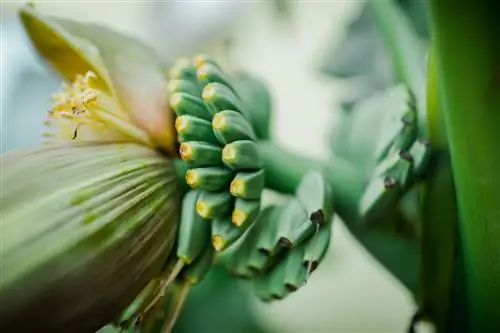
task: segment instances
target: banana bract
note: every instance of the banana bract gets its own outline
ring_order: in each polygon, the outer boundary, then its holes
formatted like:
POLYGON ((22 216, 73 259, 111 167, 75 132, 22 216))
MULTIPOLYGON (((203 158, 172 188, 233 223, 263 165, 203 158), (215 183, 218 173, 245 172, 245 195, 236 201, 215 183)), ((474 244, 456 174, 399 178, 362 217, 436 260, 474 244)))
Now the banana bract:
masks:
POLYGON ((41 147, 15 151, 2 156, 2 174, 0 227, 2 231, 2 277, 0 284, 0 332, 32 332, 35 324, 38 332, 94 332, 116 317, 161 270, 173 246, 176 237, 179 202, 179 189, 174 168, 169 160, 149 148, 136 144, 117 144, 76 143, 41 147))
POLYGON ((94 332, 119 316, 145 287, 161 275, 176 239, 181 192, 171 157, 175 152, 174 114, 168 109, 166 88, 167 84, 161 64, 152 51, 139 42, 104 27, 44 15, 29 5, 20 10, 20 17, 35 50, 64 80, 62 90, 53 95, 54 105, 47 113, 44 132, 45 146, 11 152, 1 157, 1 206, 0 227, 1 233, 0 332, 94 332))

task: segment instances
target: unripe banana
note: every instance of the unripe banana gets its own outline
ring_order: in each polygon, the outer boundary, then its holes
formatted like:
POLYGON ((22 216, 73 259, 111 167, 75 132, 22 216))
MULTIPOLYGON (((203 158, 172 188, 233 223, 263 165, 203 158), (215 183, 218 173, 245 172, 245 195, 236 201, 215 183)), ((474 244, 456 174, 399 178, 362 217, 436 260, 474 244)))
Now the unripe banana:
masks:
POLYGON ((258 171, 244 172, 238 172, 232 181, 230 185, 230 191, 232 195, 239 198, 251 200, 255 200, 260 198, 265 185, 265 178, 263 169, 258 171))
POLYGON ((187 166, 190 168, 194 168, 214 166, 218 166, 222 164, 221 158, 222 154, 221 148, 216 145, 204 142, 196 141, 190 141, 181 143, 179 150, 181 158, 185 161, 187 166))
MULTIPOLYGON (((177 116, 182 116, 186 115, 210 121, 212 117, 206 105, 202 99, 191 94, 184 92, 176 92, 171 95, 170 100, 170 105, 172 109, 173 109, 177 116)), ((173 81, 174 83, 179 82, 186 82, 195 85, 190 82, 185 80, 183 81, 173 81)))
POLYGON ((205 250, 210 238, 210 225, 209 221, 203 219, 195 210, 196 204, 201 192, 192 190, 185 195, 182 205, 180 224, 178 236, 177 257, 182 260, 186 264, 190 264, 198 258, 203 252, 205 250))
POLYGON ((231 110, 225 110, 215 114, 212 121, 213 130, 219 141, 223 144, 227 144, 241 140, 249 140, 256 141, 256 137, 252 127, 248 120, 239 112, 231 110))
POLYGON ((234 170, 247 170, 258 169, 262 167, 261 162, 258 151, 257 145, 254 141, 248 140, 239 140, 226 145, 224 147, 222 151, 222 160, 224 164, 234 170))
POLYGON ((218 144, 219 142, 214 133, 212 129, 210 122, 201 118, 190 115, 182 115, 176 118, 175 127, 178 134, 178 138, 179 142, 196 141, 202 141, 213 144, 218 144))
MULTIPOLYGON (((232 88, 231 79, 223 72, 219 66, 213 62, 211 63, 205 63, 197 68, 197 77, 199 81, 206 85, 206 87, 214 86, 215 87, 226 87, 222 89, 227 89, 232 93, 226 95, 228 99, 236 99, 231 96, 236 96, 234 90, 232 88)), ((215 109, 231 109, 233 108, 224 108, 222 104, 221 106, 215 109)))
POLYGON ((195 83, 191 81, 184 79, 173 79, 168 83, 167 88, 167 92, 170 96, 174 94, 175 93, 184 93, 188 94, 192 96, 201 96, 201 90, 199 86, 195 83))
POLYGON ((202 94, 203 100, 212 107, 212 111, 214 111, 214 115, 219 112, 226 110, 232 110, 241 114, 246 117, 247 113, 246 108, 243 102, 230 87, 224 84, 216 83, 208 83, 204 88, 202 94))
POLYGON ((214 192, 221 191, 228 187, 233 175, 232 171, 222 167, 208 167, 204 168, 197 168, 188 170, 185 176, 186 182, 188 185, 194 189, 197 189, 214 192))
POLYGON ((222 218, 230 213, 233 207, 233 198, 230 193, 226 191, 216 192, 211 192, 203 191, 197 201, 196 206, 196 210, 198 214, 204 218, 209 219, 218 218, 222 218))

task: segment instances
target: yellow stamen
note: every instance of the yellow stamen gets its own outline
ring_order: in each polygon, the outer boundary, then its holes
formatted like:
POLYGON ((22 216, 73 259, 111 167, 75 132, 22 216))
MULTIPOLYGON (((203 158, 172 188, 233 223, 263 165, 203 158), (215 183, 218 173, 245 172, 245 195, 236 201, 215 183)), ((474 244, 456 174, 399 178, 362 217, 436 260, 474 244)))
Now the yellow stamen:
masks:
POLYGON ((217 130, 221 130, 225 127, 227 122, 225 117, 222 114, 218 113, 213 117, 212 121, 212 125, 213 129, 217 130))
POLYGON ((238 209, 235 209, 232 214, 232 223, 237 226, 239 227, 240 226, 245 222, 247 218, 247 214, 244 212, 238 209))
POLYGON ((235 179, 231 182, 230 187, 230 191, 233 196, 239 196, 245 193, 245 182, 240 179, 235 179))
POLYGON ((230 162, 235 160, 237 155, 236 154, 236 150, 234 145, 232 144, 228 144, 223 148, 222 155, 222 159, 225 161, 230 162))
POLYGON ((189 120, 187 117, 183 116, 176 118, 175 126, 176 130, 179 134, 182 134, 189 126, 189 120))
POLYGON ((47 128, 44 135, 48 142, 61 141, 105 141, 139 142, 144 144, 151 145, 150 137, 142 130, 133 124, 129 116, 115 99, 106 92, 98 88, 98 77, 90 71, 83 75, 77 75, 73 83, 63 83, 63 91, 53 94, 54 106, 48 113, 44 123, 47 128))
POLYGON ((191 146, 187 143, 182 143, 179 149, 181 158, 184 160, 188 160, 192 158, 193 154, 193 150, 191 146))
POLYGON ((209 102, 212 100, 216 93, 216 89, 215 89, 214 85, 210 84, 204 87, 202 94, 202 98, 207 102, 209 102))
POLYGON ((200 178, 198 172, 195 170, 188 170, 186 173, 185 180, 186 178, 186 182, 190 187, 194 188, 198 185, 200 178))
POLYGON ((222 236, 218 235, 214 235, 213 237, 212 235, 212 244, 216 252, 219 252, 223 250, 225 245, 225 243, 222 236))
POLYGON ((210 216, 211 211, 209 206, 205 203, 202 201, 197 201, 196 206, 196 210, 199 215, 204 218, 209 218, 210 216))
POLYGON ((80 139, 79 131, 84 125, 89 131, 97 132, 98 128, 101 132, 105 124, 92 113, 99 105, 98 95, 102 94, 95 89, 93 80, 97 78, 93 72, 87 72, 85 76, 77 75, 75 81, 71 84, 63 83, 63 92, 53 93, 54 106, 48 113, 47 117, 43 123, 49 128, 45 133, 46 138, 57 139, 65 141, 80 139))

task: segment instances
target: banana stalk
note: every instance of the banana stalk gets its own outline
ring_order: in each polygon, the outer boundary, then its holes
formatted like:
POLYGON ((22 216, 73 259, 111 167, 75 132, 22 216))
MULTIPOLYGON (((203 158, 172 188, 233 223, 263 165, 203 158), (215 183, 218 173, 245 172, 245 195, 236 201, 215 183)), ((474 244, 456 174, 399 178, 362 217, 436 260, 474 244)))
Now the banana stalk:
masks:
POLYGON ((429 128, 431 153, 428 171, 425 177, 426 181, 420 189, 420 198, 422 210, 422 224, 419 308, 414 318, 412 325, 421 320, 429 321, 435 325, 437 332, 447 332, 453 327, 456 332, 458 327, 451 326, 451 317, 457 310, 452 301, 452 288, 457 275, 457 246, 458 210, 455 195, 455 188, 445 130, 441 103, 439 98, 437 80, 434 49, 431 49, 428 64, 427 99, 427 123, 429 128))
POLYGON ((443 100, 443 110, 450 148, 453 172, 455 177, 460 218, 461 251, 464 257, 464 267, 466 276, 467 294, 470 304, 470 323, 469 332, 493 332, 499 330, 498 296, 500 292, 500 271, 497 266, 500 261, 500 248, 497 243, 500 238, 500 230, 497 226, 499 217, 500 188, 498 144, 500 140, 500 101, 499 68, 500 46, 496 33, 500 28, 498 19, 495 14, 498 10, 498 3, 491 1, 477 1, 473 4, 453 1, 441 0, 432 2, 432 16, 436 49, 437 71, 443 100))

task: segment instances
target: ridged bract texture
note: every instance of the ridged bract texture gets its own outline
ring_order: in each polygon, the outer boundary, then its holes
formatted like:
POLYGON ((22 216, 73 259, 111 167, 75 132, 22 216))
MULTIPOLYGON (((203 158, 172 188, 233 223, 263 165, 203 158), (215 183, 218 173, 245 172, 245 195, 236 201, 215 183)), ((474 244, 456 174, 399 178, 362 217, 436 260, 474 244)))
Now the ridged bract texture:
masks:
POLYGON ((1 230, 0 331, 5 333, 12 332, 94 332, 116 317, 154 276, 158 275, 168 256, 176 237, 180 191, 173 164, 167 159, 149 148, 134 144, 90 144, 80 143, 20 150, 1 156, 1 195, 0 226, 1 230))

